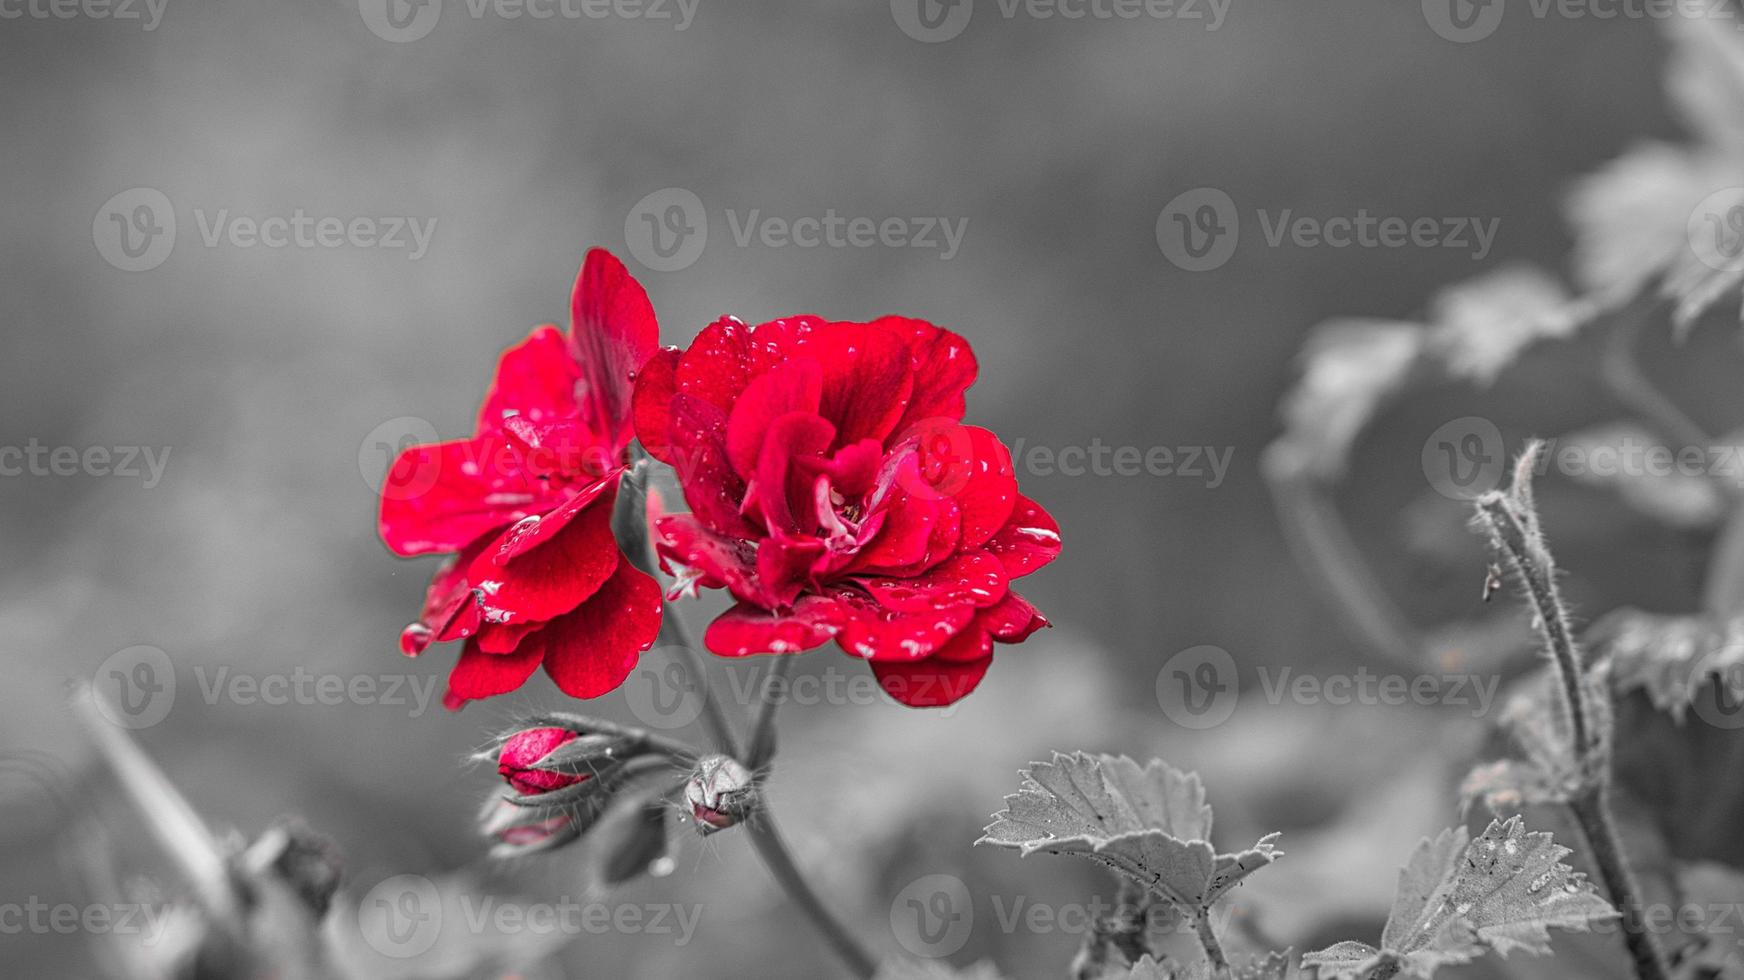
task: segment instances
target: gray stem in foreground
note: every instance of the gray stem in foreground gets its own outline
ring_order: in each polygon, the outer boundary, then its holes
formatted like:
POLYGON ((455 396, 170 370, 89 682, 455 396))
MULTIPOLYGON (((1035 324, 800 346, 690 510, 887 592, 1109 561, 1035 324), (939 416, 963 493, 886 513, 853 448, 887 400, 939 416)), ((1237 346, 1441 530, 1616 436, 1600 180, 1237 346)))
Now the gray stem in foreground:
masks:
MULTIPOLYGON (((1594 739, 1590 725, 1599 718, 1588 701, 1588 687, 1582 659, 1574 641, 1567 611, 1556 585, 1554 560, 1543 539, 1531 492, 1530 477, 1543 444, 1532 443, 1517 464, 1511 493, 1491 492, 1478 500, 1478 511, 1498 547, 1524 583, 1561 686, 1570 718, 1577 786, 1568 804, 1587 839, 1599 876, 1622 915, 1624 937, 1639 980, 1669 980, 1670 974, 1656 938, 1643 922, 1639 888, 1624 853, 1609 799, 1610 765, 1605 749, 1609 738, 1594 739)), ((1379 969, 1371 980, 1388 980, 1379 969)))

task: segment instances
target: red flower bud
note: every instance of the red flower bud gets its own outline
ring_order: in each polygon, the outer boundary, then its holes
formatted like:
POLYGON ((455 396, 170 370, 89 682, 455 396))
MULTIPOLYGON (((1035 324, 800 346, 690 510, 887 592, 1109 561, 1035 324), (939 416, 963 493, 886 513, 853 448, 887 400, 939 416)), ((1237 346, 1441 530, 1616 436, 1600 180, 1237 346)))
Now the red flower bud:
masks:
POLYGON ((563 728, 541 727, 519 731, 505 739, 498 755, 498 773, 518 792, 525 795, 546 793, 582 782, 591 777, 587 774, 573 774, 535 767, 558 748, 577 739, 577 733, 563 728))

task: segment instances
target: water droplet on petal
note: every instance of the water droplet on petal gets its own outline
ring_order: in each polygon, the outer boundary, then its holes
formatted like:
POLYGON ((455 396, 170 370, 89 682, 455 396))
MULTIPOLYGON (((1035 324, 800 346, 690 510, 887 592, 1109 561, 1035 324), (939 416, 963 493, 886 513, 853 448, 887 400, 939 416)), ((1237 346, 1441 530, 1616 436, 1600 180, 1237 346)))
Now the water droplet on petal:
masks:
POLYGON ((419 622, 406 626, 400 635, 400 648, 406 656, 415 657, 424 652, 430 645, 434 638, 433 631, 423 623, 419 622))

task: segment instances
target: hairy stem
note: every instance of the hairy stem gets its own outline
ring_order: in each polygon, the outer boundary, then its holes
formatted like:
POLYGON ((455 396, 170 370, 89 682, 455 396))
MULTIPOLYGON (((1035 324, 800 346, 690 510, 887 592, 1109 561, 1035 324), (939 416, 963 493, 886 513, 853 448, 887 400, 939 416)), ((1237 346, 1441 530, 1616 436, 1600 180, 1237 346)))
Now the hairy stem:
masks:
POLYGON ((773 756, 775 749, 775 719, 779 705, 774 688, 786 679, 791 667, 792 655, 779 655, 762 685, 762 698, 754 721, 746 761, 747 767, 754 772, 760 770, 773 756))
MULTIPOLYGON (((1595 719, 1610 717, 1591 706, 1582 659, 1574 641, 1567 611, 1556 586, 1554 560, 1542 537, 1530 487, 1530 474, 1543 445, 1534 443, 1517 462, 1512 493, 1491 492, 1478 500, 1478 511, 1524 584, 1560 681, 1570 719, 1577 786, 1568 804, 1588 841, 1600 878, 1623 917, 1624 937, 1640 980, 1669 980, 1669 971, 1656 939, 1642 921, 1638 886, 1628 867, 1609 800, 1610 765, 1605 748, 1609 739, 1593 740, 1589 727, 1595 719)), ((1386 980, 1379 969, 1371 980, 1386 980)))
POLYGON ((870 980, 877 972, 877 961, 849 932, 842 922, 827 909, 793 859, 768 808, 764 805, 746 827, 758 852, 772 875, 822 936, 826 943, 848 968, 853 975, 861 980, 870 980))
POLYGON ((1621 912, 1624 936, 1637 976, 1643 980, 1669 980, 1670 974, 1656 939, 1644 922, 1639 887, 1629 866, 1612 815, 1607 787, 1600 785, 1576 796, 1568 803, 1586 837, 1601 879, 1621 912))
POLYGON ((663 612, 663 628, 669 631, 673 644, 683 650, 687 670, 698 686, 698 692, 702 705, 702 717, 705 725, 715 740, 721 752, 734 758, 740 758, 736 736, 718 700, 713 695, 706 664, 682 619, 669 601, 663 612))
POLYGON ((1490 493, 1479 500, 1478 507, 1492 533, 1525 585, 1561 684, 1571 723, 1574 755, 1585 780, 1593 747, 1589 735, 1589 711, 1583 687, 1584 672, 1580 655, 1574 644, 1570 623, 1556 584, 1548 553, 1537 539, 1536 527, 1528 528, 1528 522, 1536 523, 1530 515, 1518 513, 1502 493, 1490 493))
POLYGON ((1230 964, 1215 933, 1211 919, 1211 912, 1209 908, 1199 908, 1194 915, 1194 923, 1198 939, 1210 965, 1213 976, 1225 980, 1230 976, 1230 964))

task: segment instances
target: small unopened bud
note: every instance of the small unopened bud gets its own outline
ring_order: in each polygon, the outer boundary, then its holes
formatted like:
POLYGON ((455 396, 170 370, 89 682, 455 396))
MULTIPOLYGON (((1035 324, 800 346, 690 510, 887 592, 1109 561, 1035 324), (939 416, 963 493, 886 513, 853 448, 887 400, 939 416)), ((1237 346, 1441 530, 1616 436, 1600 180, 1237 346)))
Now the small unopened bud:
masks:
POLYGON ((540 796, 565 791, 561 798, 568 800, 591 794, 587 783, 607 780, 634 759, 654 753, 643 737, 631 732, 550 725, 542 725, 517 731, 503 738, 495 754, 498 773, 521 796, 540 796))
POLYGON ((695 820, 698 833, 705 836, 742 822, 753 811, 756 788, 754 777, 745 766, 733 758, 722 755, 710 755, 700 759, 685 788, 685 798, 695 820))
POLYGON ((692 758, 687 747, 598 719, 552 713, 502 735, 474 759, 493 763, 513 794, 491 799, 480 815, 479 831, 494 842, 492 854, 503 858, 553 849, 591 833, 603 817, 628 798, 642 799, 648 780, 664 781, 667 793, 675 793, 682 770, 675 767, 675 760, 692 758))
POLYGON ((491 853, 498 857, 513 857, 552 849, 571 842, 580 836, 585 826, 581 812, 565 808, 546 808, 520 805, 503 799, 489 800, 479 817, 481 833, 495 842, 491 853))

